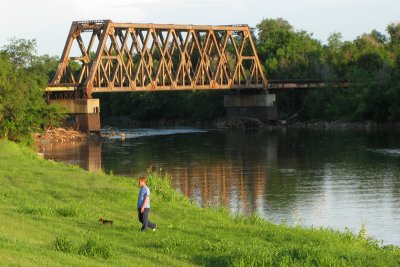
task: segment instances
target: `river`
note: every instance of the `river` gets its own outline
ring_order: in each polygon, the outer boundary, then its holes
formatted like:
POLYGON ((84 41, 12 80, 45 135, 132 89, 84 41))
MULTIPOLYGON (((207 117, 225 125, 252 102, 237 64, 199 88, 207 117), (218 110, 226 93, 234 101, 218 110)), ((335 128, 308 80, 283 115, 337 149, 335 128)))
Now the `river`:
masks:
POLYGON ((356 233, 365 225, 367 234, 386 244, 400 245, 400 134, 341 131, 326 131, 285 129, 270 131, 183 129, 122 129, 126 134, 125 139, 104 139, 98 142, 44 145, 42 148, 45 158, 78 165, 91 171, 101 170, 129 176, 145 173, 150 166, 168 173, 172 176, 172 183, 176 190, 197 202, 201 206, 217 205, 227 207, 234 213, 249 214, 255 211, 265 218, 277 223, 330 228, 343 230, 347 227, 356 233))

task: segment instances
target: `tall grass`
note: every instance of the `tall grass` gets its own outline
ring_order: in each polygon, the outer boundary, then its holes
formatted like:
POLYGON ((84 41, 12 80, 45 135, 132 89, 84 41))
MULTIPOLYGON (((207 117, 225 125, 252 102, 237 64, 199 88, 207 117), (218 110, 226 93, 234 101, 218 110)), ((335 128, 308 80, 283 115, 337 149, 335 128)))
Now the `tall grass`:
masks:
POLYGON ((149 172, 147 175, 152 193, 152 209, 149 218, 158 224, 158 231, 141 233, 136 211, 137 179, 96 173, 89 173, 78 168, 40 159, 29 149, 10 142, 0 141, 0 265, 35 266, 214 266, 400 266, 400 251, 398 247, 392 246, 381 247, 363 231, 357 234, 349 231, 341 232, 328 229, 307 229, 273 224, 260 218, 257 214, 250 216, 232 215, 225 209, 212 207, 201 209, 173 190, 169 179, 158 172, 149 172), (114 225, 102 225, 97 222, 99 217, 114 220, 114 225))

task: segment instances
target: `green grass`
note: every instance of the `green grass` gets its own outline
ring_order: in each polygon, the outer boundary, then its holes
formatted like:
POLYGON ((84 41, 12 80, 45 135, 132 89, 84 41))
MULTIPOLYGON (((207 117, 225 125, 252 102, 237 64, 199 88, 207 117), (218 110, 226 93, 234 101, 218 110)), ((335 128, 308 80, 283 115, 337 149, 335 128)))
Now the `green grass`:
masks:
POLYGON ((31 266, 400 266, 400 250, 395 246, 379 247, 376 242, 365 237, 365 232, 358 235, 348 232, 341 233, 326 229, 308 229, 273 224, 254 215, 249 217, 233 216, 224 209, 211 208, 201 209, 175 192, 170 185, 169 179, 160 177, 158 173, 149 173, 152 202, 151 220, 158 224, 158 231, 141 233, 135 208, 138 188, 135 179, 106 175, 102 173, 89 173, 78 168, 40 159, 29 149, 7 141, 0 141, 0 265, 31 266), (100 216, 114 221, 114 225, 100 225, 97 221, 100 216))

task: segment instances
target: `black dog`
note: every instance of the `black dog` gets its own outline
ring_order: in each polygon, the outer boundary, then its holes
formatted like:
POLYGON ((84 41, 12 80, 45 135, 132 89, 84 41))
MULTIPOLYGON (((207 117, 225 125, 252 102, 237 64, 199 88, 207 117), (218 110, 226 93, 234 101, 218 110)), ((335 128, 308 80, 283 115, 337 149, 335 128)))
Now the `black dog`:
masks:
POLYGON ((113 221, 111 220, 106 220, 101 217, 98 221, 100 223, 104 224, 108 224, 112 225, 113 223, 113 221))

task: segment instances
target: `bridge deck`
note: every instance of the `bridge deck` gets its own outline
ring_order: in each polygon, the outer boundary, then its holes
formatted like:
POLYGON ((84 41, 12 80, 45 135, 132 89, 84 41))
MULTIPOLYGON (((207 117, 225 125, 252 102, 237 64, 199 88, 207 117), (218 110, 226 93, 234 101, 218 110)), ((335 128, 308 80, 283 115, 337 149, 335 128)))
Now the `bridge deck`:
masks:
MULTIPOLYGON (((268 91, 273 92, 283 91, 287 90, 302 89, 311 89, 328 87, 341 88, 345 88, 349 87, 349 81, 345 80, 334 81, 312 80, 269 80, 266 87, 268 91)), ((163 87, 159 85, 156 89, 151 87, 143 88, 120 87, 111 89, 105 88, 93 88, 93 92, 116 92, 139 91, 169 91, 176 90, 174 91, 185 90, 213 90, 220 89, 218 90, 243 89, 265 89, 264 87, 256 86, 253 87, 249 86, 234 85, 230 86, 219 86, 215 88, 206 84, 205 86, 194 86, 196 87, 188 86, 181 86, 173 89, 172 87, 168 86, 163 87)), ((73 84, 60 84, 56 86, 50 86, 46 88, 46 92, 61 92, 76 91, 78 87, 73 84)))

